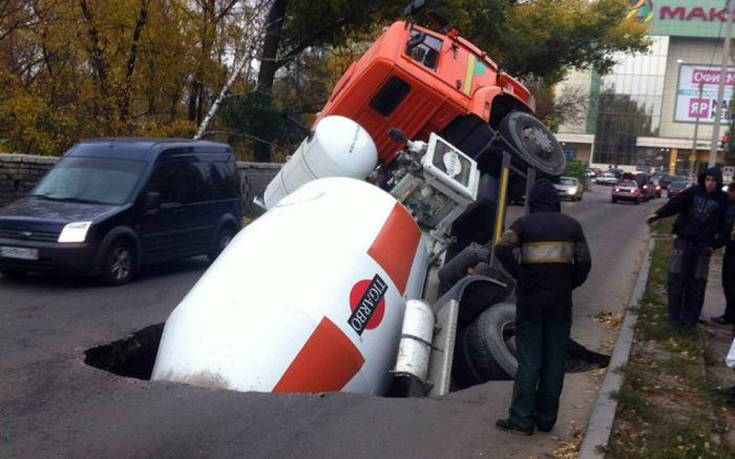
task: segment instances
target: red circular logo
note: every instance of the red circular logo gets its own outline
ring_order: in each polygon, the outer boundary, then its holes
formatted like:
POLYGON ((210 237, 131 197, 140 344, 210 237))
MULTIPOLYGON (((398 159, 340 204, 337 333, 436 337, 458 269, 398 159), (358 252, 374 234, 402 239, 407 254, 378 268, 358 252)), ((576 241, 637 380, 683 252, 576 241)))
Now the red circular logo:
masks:
MULTIPOLYGON (((357 282, 352 288, 350 294, 350 306, 353 313, 357 310, 358 306, 363 305, 370 306, 372 301, 376 300, 375 295, 370 295, 368 289, 371 285, 371 279, 365 279, 357 282)), ((379 299, 377 307, 369 308, 373 311, 365 327, 367 329, 373 329, 379 326, 383 318, 385 310, 385 298, 381 295, 379 299)))

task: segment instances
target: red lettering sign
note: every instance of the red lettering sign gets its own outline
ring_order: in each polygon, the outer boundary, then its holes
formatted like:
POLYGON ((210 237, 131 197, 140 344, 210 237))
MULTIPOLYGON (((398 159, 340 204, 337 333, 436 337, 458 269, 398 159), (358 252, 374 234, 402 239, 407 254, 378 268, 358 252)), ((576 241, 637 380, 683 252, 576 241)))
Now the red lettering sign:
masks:
POLYGON ((661 6, 659 14, 659 19, 663 20, 670 19, 674 19, 682 21, 689 21, 698 19, 706 22, 718 20, 722 22, 725 22, 727 18, 726 14, 727 12, 726 8, 719 10, 715 8, 710 8, 707 13, 703 8, 699 7, 692 8, 688 13, 685 7, 679 6, 674 8, 667 6, 661 6))
POLYGON ((686 11, 684 7, 677 7, 673 10, 667 6, 662 6, 660 10, 660 19, 675 19, 684 20, 686 11))

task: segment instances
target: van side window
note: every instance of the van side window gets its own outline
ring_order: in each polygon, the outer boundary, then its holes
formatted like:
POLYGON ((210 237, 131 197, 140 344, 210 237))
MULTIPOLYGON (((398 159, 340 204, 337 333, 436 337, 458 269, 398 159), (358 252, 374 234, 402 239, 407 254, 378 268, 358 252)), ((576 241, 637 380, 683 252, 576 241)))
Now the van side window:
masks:
POLYGON ((160 201, 162 204, 171 203, 184 203, 183 188, 180 184, 180 178, 178 163, 175 161, 162 161, 157 163, 148 185, 148 191, 156 192, 160 194, 160 201))
POLYGON ((209 164, 211 178, 213 183, 213 187, 215 195, 215 199, 223 199, 236 198, 239 194, 239 179, 234 161, 216 161, 209 164))
POLYGON ((178 179, 183 193, 185 203, 208 201, 212 199, 212 188, 209 182, 209 170, 206 163, 202 162, 194 155, 188 155, 175 158, 177 163, 179 175, 178 179))

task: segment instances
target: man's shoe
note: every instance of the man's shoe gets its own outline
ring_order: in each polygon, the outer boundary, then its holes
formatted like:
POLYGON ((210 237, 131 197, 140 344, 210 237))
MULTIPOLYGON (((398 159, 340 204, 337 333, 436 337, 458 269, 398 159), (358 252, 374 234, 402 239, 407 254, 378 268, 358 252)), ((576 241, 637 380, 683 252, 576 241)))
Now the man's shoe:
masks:
POLYGON ((712 323, 725 326, 733 324, 733 320, 729 318, 724 315, 720 316, 711 317, 710 320, 712 323))
POLYGON ((547 433, 551 431, 553 428, 553 424, 536 423, 536 427, 539 431, 547 433))
POLYGON ((521 435, 529 436, 533 434, 533 428, 527 429, 521 429, 514 426, 510 424, 509 420, 503 419, 498 419, 496 422, 496 427, 501 430, 521 435))

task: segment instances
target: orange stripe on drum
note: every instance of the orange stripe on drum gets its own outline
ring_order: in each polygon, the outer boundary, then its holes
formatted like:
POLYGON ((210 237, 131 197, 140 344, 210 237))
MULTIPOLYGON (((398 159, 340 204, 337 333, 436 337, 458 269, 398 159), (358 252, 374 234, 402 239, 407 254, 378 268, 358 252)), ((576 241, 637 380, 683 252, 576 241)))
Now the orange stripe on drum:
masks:
POLYGON ((420 238, 420 230, 408 211, 397 202, 372 245, 367 252, 386 272, 398 289, 401 295, 404 293, 420 238))
POLYGON ((328 318, 324 317, 287 369, 273 389, 274 393, 308 393, 334 391, 340 391, 358 372, 364 363, 364 358, 357 348, 343 332, 328 318))

